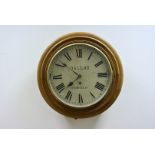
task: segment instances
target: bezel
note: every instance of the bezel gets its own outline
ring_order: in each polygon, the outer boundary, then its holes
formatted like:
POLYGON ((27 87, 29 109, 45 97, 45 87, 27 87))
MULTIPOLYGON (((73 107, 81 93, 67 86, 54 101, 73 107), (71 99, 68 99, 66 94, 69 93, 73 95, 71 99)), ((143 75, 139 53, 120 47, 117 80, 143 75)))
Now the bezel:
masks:
MULTIPOLYGON (((86 43, 72 43, 70 44, 65 46, 57 51, 56 50, 55 56, 54 54, 52 58, 51 56, 51 59, 48 65, 46 74, 47 74, 46 76, 49 84, 50 82, 48 75, 48 71, 52 62, 57 55, 63 50, 68 47, 69 47, 73 45, 85 45, 96 49, 96 51, 98 51, 106 60, 109 66, 110 70, 110 75, 114 74, 113 73, 110 62, 109 61, 105 54, 97 48, 93 46, 86 43)), ((79 105, 75 105, 68 103, 65 101, 64 101, 60 98, 58 96, 53 87, 50 87, 52 95, 54 95, 55 98, 61 102, 61 103, 74 108, 88 108, 86 107, 92 106, 99 102, 106 94, 108 90, 109 89, 112 82, 112 76, 110 76, 110 81, 108 83, 109 85, 105 92, 94 102, 91 104, 79 105)))
POLYGON ((75 32, 77 33, 72 33, 65 35, 62 37, 56 40, 54 43, 50 44, 43 54, 40 60, 38 67, 38 76, 37 74, 38 81, 38 85, 41 93, 46 102, 54 109, 58 112, 66 116, 72 117, 75 118, 84 118, 94 116, 103 112, 111 106, 116 99, 120 92, 122 86, 123 80, 123 71, 121 63, 119 58, 116 52, 111 46, 110 44, 95 35, 89 33, 81 32, 75 32), (61 49, 66 46, 75 43, 82 43, 89 44, 96 47, 97 48, 106 55, 111 65, 111 67, 113 71, 112 77, 112 81, 111 85, 106 94, 99 102, 91 106, 87 107, 80 108, 76 107, 73 107, 63 104, 52 94, 47 81, 47 74, 48 66, 53 56, 61 49))

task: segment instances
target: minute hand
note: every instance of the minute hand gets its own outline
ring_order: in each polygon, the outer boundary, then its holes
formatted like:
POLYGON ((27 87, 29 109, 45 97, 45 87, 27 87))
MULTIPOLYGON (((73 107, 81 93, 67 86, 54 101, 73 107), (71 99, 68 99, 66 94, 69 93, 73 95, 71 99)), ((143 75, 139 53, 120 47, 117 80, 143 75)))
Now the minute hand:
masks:
POLYGON ((76 72, 71 68, 67 66, 68 65, 62 62, 61 63, 69 69, 78 76, 79 76, 81 75, 76 72))

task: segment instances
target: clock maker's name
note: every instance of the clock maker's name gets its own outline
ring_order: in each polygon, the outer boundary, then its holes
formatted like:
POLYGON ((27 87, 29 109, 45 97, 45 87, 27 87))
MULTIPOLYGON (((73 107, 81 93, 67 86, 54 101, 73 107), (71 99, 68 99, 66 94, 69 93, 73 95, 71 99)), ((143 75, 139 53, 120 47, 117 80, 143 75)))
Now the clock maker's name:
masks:
POLYGON ((84 66, 81 65, 77 66, 71 66, 71 69, 76 70, 89 70, 90 67, 88 66, 84 66))
POLYGON ((71 89, 88 89, 88 87, 86 86, 72 86, 71 89))

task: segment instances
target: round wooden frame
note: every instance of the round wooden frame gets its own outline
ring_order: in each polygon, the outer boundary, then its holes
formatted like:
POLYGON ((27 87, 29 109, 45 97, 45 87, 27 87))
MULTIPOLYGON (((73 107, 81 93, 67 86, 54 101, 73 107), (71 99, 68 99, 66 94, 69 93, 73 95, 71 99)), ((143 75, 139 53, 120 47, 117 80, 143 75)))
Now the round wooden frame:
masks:
POLYGON ((111 106, 118 96, 120 92, 122 86, 123 80, 123 71, 121 63, 119 58, 117 54, 113 48, 107 42, 93 34, 82 32, 77 32, 75 33, 71 33, 64 36, 55 41, 54 43, 50 44, 43 54, 40 60, 38 67, 38 72, 37 76, 38 80, 38 85, 41 93, 46 102, 55 110, 63 115, 75 118, 82 118, 91 117, 99 114, 103 112, 111 106), (66 105, 60 102, 53 94, 50 90, 50 89, 47 82, 47 69, 51 59, 55 54, 57 52, 63 47, 72 43, 85 43, 90 44, 100 49, 107 57, 108 58, 112 68, 113 72, 112 84, 111 85, 108 91, 102 100, 101 100, 96 104, 89 107, 83 108, 74 108, 66 105))

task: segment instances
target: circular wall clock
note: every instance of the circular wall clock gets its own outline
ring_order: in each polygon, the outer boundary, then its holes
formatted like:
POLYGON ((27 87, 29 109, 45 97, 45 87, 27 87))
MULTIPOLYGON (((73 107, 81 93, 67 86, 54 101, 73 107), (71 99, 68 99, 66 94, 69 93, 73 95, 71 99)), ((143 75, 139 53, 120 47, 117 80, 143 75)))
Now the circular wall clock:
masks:
POLYGON ((100 38, 95 35, 87 33, 81 32, 76 32, 78 33, 73 33, 63 36, 50 45, 48 47, 43 54, 39 63, 38 68, 38 83, 40 91, 43 97, 48 104, 55 110, 63 115, 75 118, 84 118, 94 116, 99 114, 103 112, 111 106, 116 99, 120 92, 122 86, 123 76, 122 66, 119 58, 114 49, 107 42, 100 38))

